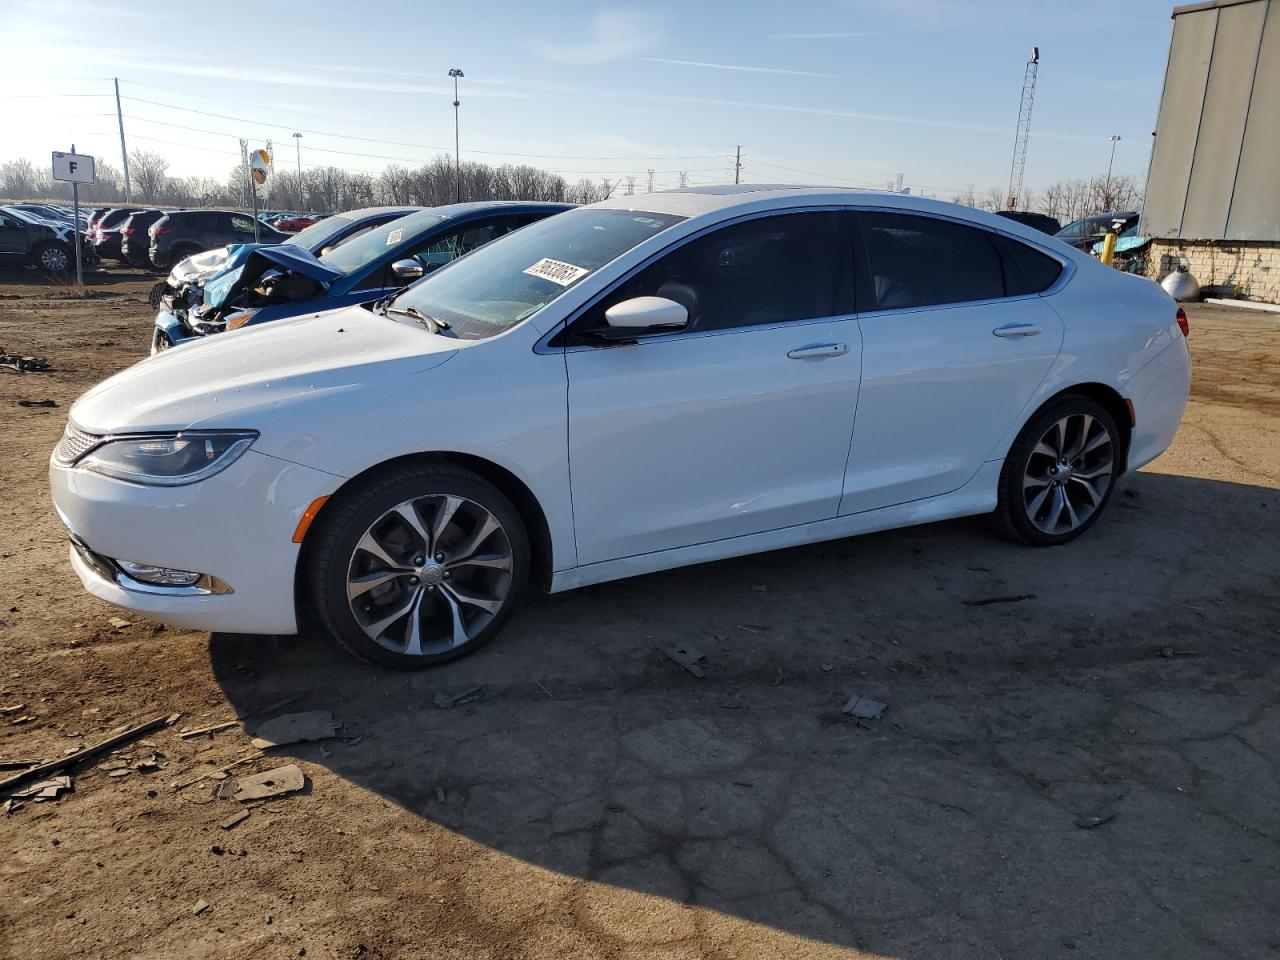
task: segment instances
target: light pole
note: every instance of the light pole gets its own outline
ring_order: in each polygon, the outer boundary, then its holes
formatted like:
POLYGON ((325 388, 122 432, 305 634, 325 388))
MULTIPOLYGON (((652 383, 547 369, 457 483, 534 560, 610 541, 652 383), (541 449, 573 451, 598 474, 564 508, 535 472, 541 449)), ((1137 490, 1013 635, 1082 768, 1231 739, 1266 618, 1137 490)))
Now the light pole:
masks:
POLYGON ((453 103, 455 110, 455 184, 456 202, 461 202, 460 156, 458 80, 465 75, 460 68, 450 68, 448 75, 454 80, 455 96, 453 103))
POLYGON ((1118 135, 1112 135, 1110 138, 1111 145, 1110 156, 1104 191, 1104 204, 1111 205, 1110 192, 1110 183, 1116 145, 1122 138, 1118 135))
POLYGON ((299 204, 301 207, 302 195, 301 164, 300 161, 300 141, 303 135, 297 131, 292 134, 295 141, 297 163, 298 191, 299 204))

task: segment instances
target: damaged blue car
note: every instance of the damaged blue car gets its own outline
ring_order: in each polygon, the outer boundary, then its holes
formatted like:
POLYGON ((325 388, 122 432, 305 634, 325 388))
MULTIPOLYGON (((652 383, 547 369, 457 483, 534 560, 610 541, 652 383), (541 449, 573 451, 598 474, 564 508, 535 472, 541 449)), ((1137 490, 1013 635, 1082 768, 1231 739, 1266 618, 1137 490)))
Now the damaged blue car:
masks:
POLYGON ((521 227, 570 208, 571 204, 518 201, 494 201, 456 204, 425 209, 386 223, 317 255, 298 245, 246 245, 232 248, 221 271, 201 284, 191 284, 161 299, 152 334, 152 353, 228 330, 378 300, 480 246, 521 227))

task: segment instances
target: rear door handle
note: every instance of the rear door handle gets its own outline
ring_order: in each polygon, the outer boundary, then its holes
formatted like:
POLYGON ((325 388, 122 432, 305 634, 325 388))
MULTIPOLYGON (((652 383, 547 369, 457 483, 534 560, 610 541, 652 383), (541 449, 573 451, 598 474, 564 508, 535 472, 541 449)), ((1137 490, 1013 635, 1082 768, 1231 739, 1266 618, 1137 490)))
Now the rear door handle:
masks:
POLYGON ((995 328, 992 332, 994 336, 1005 338, 1023 338, 1038 335, 1041 331, 1038 325, 1027 323, 1011 323, 995 328))
POLYGON ((827 357, 837 357, 848 353, 850 347, 842 343, 823 344, 807 346, 791 350, 787 353, 788 358, 800 360, 827 357))

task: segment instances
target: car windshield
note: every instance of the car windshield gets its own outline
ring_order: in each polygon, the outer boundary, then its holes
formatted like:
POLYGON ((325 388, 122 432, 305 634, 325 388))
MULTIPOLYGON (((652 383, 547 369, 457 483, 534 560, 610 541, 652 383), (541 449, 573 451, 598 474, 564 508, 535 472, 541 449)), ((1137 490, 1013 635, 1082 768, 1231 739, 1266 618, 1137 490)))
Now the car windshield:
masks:
POLYGON ((335 216, 322 221, 318 222, 291 236, 285 243, 299 246, 310 251, 318 251, 329 244, 330 240, 339 233, 346 229, 353 221, 341 216, 335 216))
POLYGON ((550 217, 483 246, 412 286, 394 300, 394 308, 404 310, 412 306, 416 311, 448 324, 449 333, 463 339, 480 339, 507 331, 618 256, 684 218, 677 216, 619 209, 604 209, 587 207, 550 217))
POLYGON ((350 274, 365 268, 379 258, 391 248, 410 240, 444 220, 445 216, 422 211, 383 225, 335 248, 320 258, 321 262, 346 274, 350 274))

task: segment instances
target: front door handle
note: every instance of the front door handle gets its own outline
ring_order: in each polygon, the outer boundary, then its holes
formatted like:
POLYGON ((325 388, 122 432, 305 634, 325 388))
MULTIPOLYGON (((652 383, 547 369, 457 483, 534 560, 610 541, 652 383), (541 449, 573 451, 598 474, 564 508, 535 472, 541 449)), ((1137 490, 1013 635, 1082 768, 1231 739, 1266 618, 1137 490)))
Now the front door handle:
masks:
POLYGON ((807 346, 791 350, 787 354, 788 358, 798 360, 841 356, 848 353, 850 347, 842 343, 823 344, 807 346))
POLYGON ((1011 323, 995 328, 992 332, 994 336, 1005 338, 1024 338, 1038 335, 1041 331, 1038 325, 1027 323, 1011 323))

